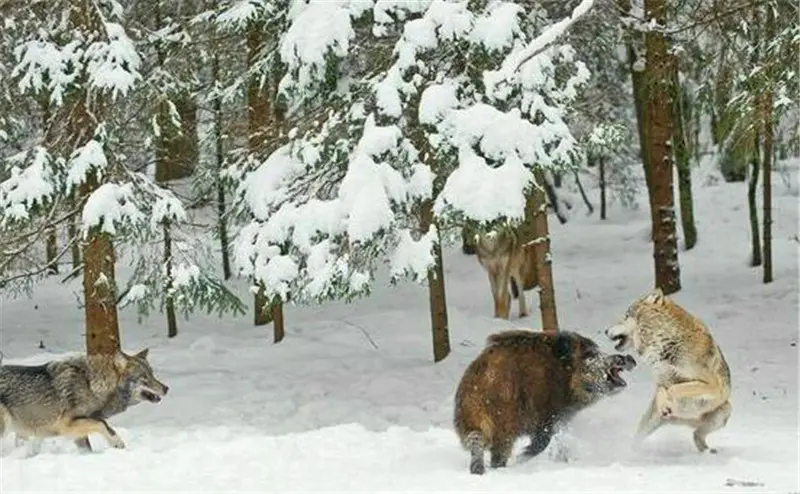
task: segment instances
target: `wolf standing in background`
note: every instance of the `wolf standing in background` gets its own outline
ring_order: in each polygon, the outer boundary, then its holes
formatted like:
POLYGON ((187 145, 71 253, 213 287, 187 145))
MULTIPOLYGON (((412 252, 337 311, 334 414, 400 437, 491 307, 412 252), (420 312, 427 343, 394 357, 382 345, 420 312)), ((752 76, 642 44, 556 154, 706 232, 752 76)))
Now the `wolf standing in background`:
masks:
POLYGON ((146 359, 149 350, 145 349, 132 357, 119 351, 113 356, 101 355, 81 356, 34 366, 0 365, 0 438, 12 431, 22 438, 60 436, 72 438, 80 450, 90 449, 88 437, 91 433, 101 434, 113 448, 124 448, 125 444, 105 419, 143 400, 157 403, 167 393, 168 387, 154 377, 152 368, 146 359))
POLYGON ((508 288, 510 283, 513 296, 518 300, 519 308, 519 317, 526 317, 528 313, 524 291, 529 290, 538 285, 536 262, 533 243, 521 244, 518 234, 512 230, 504 229, 500 231, 475 236, 475 248, 479 262, 488 273, 494 304, 494 316, 498 318, 509 319, 510 305, 510 298, 508 288))
POLYGON ((617 351, 632 347, 652 367, 656 378, 656 391, 651 403, 638 425, 637 439, 641 441, 665 423, 688 425, 694 429, 694 442, 698 450, 716 453, 715 449, 709 448, 705 440, 708 434, 725 426, 731 414, 732 408, 730 403, 731 385, 730 370, 721 350, 704 324, 665 295, 657 288, 632 303, 628 309, 622 322, 607 329, 605 334, 615 342, 617 351))

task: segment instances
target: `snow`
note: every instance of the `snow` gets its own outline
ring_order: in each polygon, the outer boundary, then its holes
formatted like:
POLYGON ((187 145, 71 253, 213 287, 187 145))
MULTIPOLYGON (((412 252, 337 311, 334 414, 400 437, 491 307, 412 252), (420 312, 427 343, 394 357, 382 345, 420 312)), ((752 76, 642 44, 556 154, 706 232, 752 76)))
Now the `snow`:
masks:
POLYGON ((519 5, 508 2, 498 2, 490 5, 488 14, 477 18, 472 32, 470 36, 473 42, 482 44, 488 51, 499 51, 511 46, 516 36, 520 34, 519 16, 523 14, 523 10, 519 5))
POLYGON ((428 271, 434 264, 433 246, 438 242, 438 235, 436 227, 432 225, 426 233, 416 241, 408 229, 400 229, 399 234, 400 239, 391 260, 392 277, 398 279, 409 274, 411 279, 421 281, 426 279, 428 271))
POLYGON ((288 73, 280 83, 282 90, 293 89, 304 91, 315 82, 323 79, 327 65, 326 57, 330 55, 336 57, 343 57, 348 53, 350 42, 355 35, 350 18, 358 18, 369 6, 369 2, 360 2, 348 0, 312 0, 307 4, 300 2, 295 2, 291 13, 292 23, 281 42, 279 51, 282 61, 287 64, 288 73))
POLYGON ((523 192, 533 183, 533 173, 515 156, 508 156, 500 167, 491 167, 469 147, 463 146, 459 151, 460 166, 450 175, 440 195, 436 200, 434 210, 437 215, 445 215, 449 208, 462 212, 468 217, 480 222, 489 222, 498 217, 504 217, 513 220, 523 220, 525 212, 525 196, 523 192))
POLYGON ((138 208, 134 201, 134 192, 132 184, 128 183, 123 184, 107 183, 99 187, 89 195, 82 210, 81 225, 82 231, 85 236, 92 227, 100 226, 102 231, 112 235, 116 234, 118 227, 126 224, 130 225, 143 219, 144 215, 138 208))
MULTIPOLYGON (((708 324, 729 362, 733 378, 733 414, 727 426, 708 438, 718 455, 697 454, 688 428, 663 427, 635 451, 630 444, 635 427, 653 392, 652 374, 643 364, 629 374, 627 390, 582 412, 540 457, 477 477, 468 474, 468 454, 461 447, 451 426, 453 395, 459 379, 490 333, 505 328, 539 326, 539 315, 505 321, 494 319, 487 277, 474 256, 464 256, 457 245, 443 249, 452 353, 443 362, 432 364, 427 289, 412 283, 375 283, 370 299, 305 307, 286 306, 286 339, 274 346, 268 329, 252 326, 252 313, 239 317, 191 316, 176 338, 166 339, 163 316, 154 315, 139 324, 133 306, 120 311, 123 346, 129 354, 147 346, 158 377, 171 388, 160 404, 142 403, 109 420, 128 444, 125 450, 109 450, 101 437, 91 437, 96 453, 79 455, 71 441, 56 438, 43 441, 39 453, 31 455, 27 447, 15 448, 11 436, 0 444, 0 491, 5 492, 209 492, 389 492, 532 492, 789 492, 798 490, 798 296, 797 197, 774 177, 774 283, 761 284, 761 269, 747 267, 748 241, 744 183, 704 185, 695 169, 695 203, 700 239, 694 250, 679 252, 683 289, 673 297, 708 324)), ((611 350, 601 331, 621 317, 629 303, 652 286, 652 245, 648 242, 649 210, 623 210, 614 202, 605 221, 578 213, 565 226, 550 220, 557 304, 562 327, 579 331, 611 350)), ((31 299, 0 299, 0 343, 6 364, 37 364, 84 349, 83 310, 69 294, 80 289, 80 278, 62 284, 59 276, 43 283, 31 299)), ((120 260, 117 281, 122 284, 133 265, 120 260)), ((240 281, 237 290, 248 301, 247 281, 240 281)), ((599 191, 584 180, 588 193, 595 201, 599 191)), ((378 276, 388 282, 390 269, 378 276)))
POLYGON ((70 186, 77 186, 83 183, 87 179, 87 175, 91 172, 103 172, 107 166, 107 160, 101 143, 96 140, 92 139, 81 147, 74 151, 68 164, 67 177, 67 184, 70 186))
POLYGON ((200 276, 200 270, 198 266, 191 264, 181 263, 173 267, 172 272, 172 281, 171 285, 173 289, 177 289, 181 287, 187 286, 196 281, 200 276))
MULTIPOLYGON (((49 165, 51 157, 45 148, 38 146, 32 151, 33 157, 30 165, 21 170, 17 165, 10 168, 10 177, 0 183, 0 222, 4 223, 10 219, 28 219, 29 211, 37 204, 42 205, 49 199, 54 192, 52 180, 52 174, 49 165)), ((27 158, 27 153, 22 153, 20 157, 23 161, 27 158)), ((9 160, 12 164, 18 160, 9 160)))
POLYGON ((460 104, 457 95, 457 86, 451 81, 447 81, 441 84, 434 84, 426 88, 422 93, 419 105, 418 117, 420 123, 435 125, 445 116, 447 111, 454 109, 460 104))
POLYGON ((570 16, 562 19, 550 25, 522 49, 512 51, 503 62, 500 70, 487 72, 484 77, 487 89, 487 94, 491 95, 494 91, 496 86, 502 82, 514 80, 516 72, 520 70, 525 64, 535 59, 537 55, 546 49, 561 36, 575 21, 586 13, 592 6, 595 0, 581 0, 580 4, 574 8, 570 16))
POLYGON ((85 53, 86 63, 90 84, 96 88, 111 91, 112 99, 116 99, 119 95, 125 96, 141 76, 138 72, 141 61, 134 44, 120 24, 110 22, 106 22, 105 25, 108 41, 96 41, 88 46, 85 53))

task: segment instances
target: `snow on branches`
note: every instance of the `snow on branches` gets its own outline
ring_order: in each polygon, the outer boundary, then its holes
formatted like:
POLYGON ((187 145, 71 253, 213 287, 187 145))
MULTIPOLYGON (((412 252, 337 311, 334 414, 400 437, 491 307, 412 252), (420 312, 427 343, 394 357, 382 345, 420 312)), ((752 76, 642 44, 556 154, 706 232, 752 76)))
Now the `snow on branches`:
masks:
POLYGON ((534 26, 517 3, 493 0, 479 8, 472 2, 439 0, 412 2, 395 1, 297 0, 287 10, 288 25, 279 42, 281 60, 290 68, 279 88, 285 93, 315 91, 323 98, 334 98, 341 83, 370 89, 364 94, 350 94, 347 109, 330 108, 316 125, 293 130, 288 143, 260 162, 246 177, 238 192, 241 208, 253 216, 235 240, 235 260, 241 274, 250 275, 272 296, 299 301, 354 297, 368 292, 378 262, 388 262, 394 280, 403 277, 424 281, 434 261, 433 248, 447 229, 468 219, 484 223, 521 220, 535 167, 555 168, 571 165, 578 147, 564 120, 570 104, 590 74, 568 45, 553 44, 570 22, 558 24, 559 33, 534 26), (377 43, 395 39, 390 60, 369 58, 371 51, 359 48, 361 38, 377 43), (528 57, 517 72, 505 70, 509 60, 528 57), (364 75, 353 67, 374 67, 364 75), (526 34, 538 31, 544 40, 526 34), (324 78, 327 90, 317 85, 324 78))

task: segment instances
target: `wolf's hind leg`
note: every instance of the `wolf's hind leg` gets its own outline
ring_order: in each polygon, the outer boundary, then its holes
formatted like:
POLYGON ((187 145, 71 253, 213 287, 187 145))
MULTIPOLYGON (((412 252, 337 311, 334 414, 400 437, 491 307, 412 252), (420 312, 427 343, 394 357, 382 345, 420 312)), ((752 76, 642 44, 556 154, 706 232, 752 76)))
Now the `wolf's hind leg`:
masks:
POLYGON ((700 452, 708 451, 713 454, 717 453, 716 448, 709 448, 706 442, 706 438, 708 434, 725 426, 732 412, 732 408, 730 402, 726 402, 718 408, 705 414, 700 420, 700 425, 695 430, 693 434, 694 443, 700 452))
POLYGON ((670 386, 665 390, 663 400, 659 405, 661 414, 667 417, 688 420, 696 419, 707 413, 717 409, 723 404, 720 387, 698 381, 691 381, 670 386))
POLYGON ((72 419, 63 424, 59 431, 59 434, 65 436, 78 440, 86 438, 92 433, 96 433, 103 436, 113 448, 121 449, 126 446, 114 429, 110 427, 104 419, 97 419, 81 417, 72 419))

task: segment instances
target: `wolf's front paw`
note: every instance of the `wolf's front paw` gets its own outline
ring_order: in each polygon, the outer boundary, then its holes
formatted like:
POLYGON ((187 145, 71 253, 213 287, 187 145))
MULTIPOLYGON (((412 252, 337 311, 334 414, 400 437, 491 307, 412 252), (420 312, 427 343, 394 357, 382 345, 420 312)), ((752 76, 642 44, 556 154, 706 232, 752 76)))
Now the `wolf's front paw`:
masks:
POLYGON ((126 445, 122 439, 115 435, 116 436, 111 436, 109 440, 110 446, 116 449, 125 449, 126 445))

